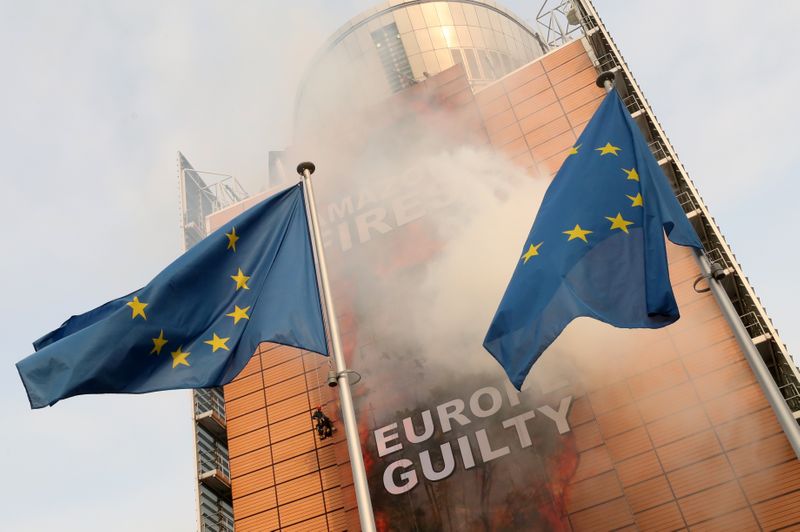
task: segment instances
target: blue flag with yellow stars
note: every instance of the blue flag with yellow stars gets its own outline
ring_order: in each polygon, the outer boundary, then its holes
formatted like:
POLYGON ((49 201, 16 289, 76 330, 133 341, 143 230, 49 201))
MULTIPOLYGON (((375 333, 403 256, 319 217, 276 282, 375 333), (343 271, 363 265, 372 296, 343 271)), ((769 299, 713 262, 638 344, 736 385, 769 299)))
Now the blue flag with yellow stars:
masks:
POLYGON ((16 364, 33 408, 40 408, 75 395, 109 393, 142 393, 170 389, 216 387, 230 382, 247 364, 260 342, 273 342, 324 354, 328 354, 302 187, 298 184, 259 203, 195 245, 143 288, 69 320, 59 328, 33 343, 36 352, 16 364))
POLYGON ((485 338, 484 347, 500 362, 514 385, 519 389, 533 364, 569 323, 577 317, 592 317, 617 327, 632 328, 660 328, 676 321, 680 317, 669 279, 664 233, 676 244, 702 249, 701 243, 676 199, 666 178, 649 149, 648 144, 615 91, 611 91, 600 105, 547 190, 513 275, 485 338))

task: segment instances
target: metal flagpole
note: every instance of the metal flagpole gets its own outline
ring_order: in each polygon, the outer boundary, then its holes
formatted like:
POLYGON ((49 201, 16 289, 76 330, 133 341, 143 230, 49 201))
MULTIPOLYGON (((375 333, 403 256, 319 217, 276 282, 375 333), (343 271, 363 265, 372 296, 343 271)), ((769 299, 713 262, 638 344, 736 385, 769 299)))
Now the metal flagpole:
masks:
MULTIPOLYGON (((716 299, 722 312, 730 326, 765 396, 768 401, 797 457, 800 458, 800 427, 777 386, 749 334, 745 328, 728 295, 720 281, 722 277, 712 267, 705 255, 696 251, 696 257, 700 265, 703 276, 707 279, 709 287, 716 299)), ((718 271, 722 269, 715 265, 718 271)))
POLYGON ((313 242, 319 266, 319 273, 332 347, 340 398, 340 403, 353 476, 355 492, 362 532, 372 532, 376 530, 365 468, 359 438, 359 434, 350 387, 349 376, 352 372, 347 369, 341 347, 339 330, 330 289, 324 252, 319 229, 315 198, 310 177, 315 171, 315 165, 309 161, 298 164, 297 172, 301 175, 307 196, 307 204, 310 217, 313 242))

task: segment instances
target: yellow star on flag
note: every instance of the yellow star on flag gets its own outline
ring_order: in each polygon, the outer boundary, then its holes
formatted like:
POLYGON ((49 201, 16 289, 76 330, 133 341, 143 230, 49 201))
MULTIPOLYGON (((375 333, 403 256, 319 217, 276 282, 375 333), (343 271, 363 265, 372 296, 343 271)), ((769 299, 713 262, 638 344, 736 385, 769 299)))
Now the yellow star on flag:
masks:
POLYGON ((619 212, 616 217, 606 217, 612 224, 610 228, 611 230, 616 229, 620 229, 626 233, 629 233, 628 229, 628 225, 632 225, 634 222, 624 220, 619 212))
POLYGON ((234 322, 235 326, 241 319, 245 319, 249 320, 249 316, 247 312, 250 308, 250 306, 243 308, 241 308, 235 305, 235 310, 232 312, 225 315, 234 318, 234 322))
POLYGON ((189 362, 186 360, 190 353, 191 352, 182 352, 182 345, 175 351, 171 352, 172 358, 173 358, 172 365, 173 369, 180 365, 190 366, 189 362))
POLYGON ((617 156, 617 151, 621 151, 621 148, 614 146, 608 141, 606 145, 595 149, 595 151, 600 151, 601 156, 611 153, 610 154, 617 156))
POLYGON ((233 227, 230 233, 226 233, 225 235, 228 239, 228 244, 226 249, 232 249, 236 253, 236 243, 240 237, 236 233, 235 227, 233 227))
POLYGON ((531 244, 528 250, 522 257, 523 260, 524 258, 524 263, 527 263, 528 261, 531 257, 539 255, 538 250, 540 246, 544 243, 542 242, 541 242, 537 245, 535 245, 531 244))
POLYGON ((578 146, 574 146, 569 149, 567 157, 578 154, 579 150, 580 149, 582 145, 576 145, 578 146))
POLYGON ((639 175, 636 170, 637 169, 633 168, 629 170, 622 168, 622 169, 627 175, 627 179, 630 180, 639 181, 639 175))
POLYGON ((643 207, 643 199, 641 193, 637 193, 637 195, 635 196, 626 195, 626 197, 630 199, 632 202, 632 207, 637 207, 635 206, 643 207))
POLYGON ((249 288, 246 283, 250 278, 249 276, 245 276, 239 267, 237 275, 231 277, 236 283, 236 288, 237 292, 241 287, 249 291, 249 288))
POLYGON ((144 310, 148 304, 139 301, 138 296, 135 296, 132 301, 128 302, 126 305, 132 308, 132 320, 139 316, 146 320, 147 319, 144 310))
POLYGON ((152 339, 154 346, 150 353, 150 354, 154 354, 159 355, 161 350, 168 341, 164 336, 163 329, 160 332, 159 337, 152 339))
POLYGON ((219 349, 223 349, 229 352, 229 349, 226 344, 230 337, 225 338, 221 338, 215 333, 213 333, 213 339, 209 340, 203 342, 212 346, 212 352, 216 352, 219 349))
POLYGON ((581 228, 577 223, 575 228, 567 231, 563 231, 563 233, 569 235, 568 241, 575 239, 580 239, 587 243, 586 235, 594 232, 590 230, 585 230, 581 228))

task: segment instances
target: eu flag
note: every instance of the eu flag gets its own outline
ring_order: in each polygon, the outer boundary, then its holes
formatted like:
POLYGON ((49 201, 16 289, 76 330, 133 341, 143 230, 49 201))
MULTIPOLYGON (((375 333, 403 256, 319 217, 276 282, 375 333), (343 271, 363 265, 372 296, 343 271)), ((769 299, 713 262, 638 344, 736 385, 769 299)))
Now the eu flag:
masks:
POLYGON ((260 342, 274 342, 327 355, 327 347, 302 189, 298 184, 259 203, 191 248, 143 288, 71 319, 33 344, 36 352, 16 364, 33 408, 39 408, 74 395, 108 393, 140 393, 171 389, 212 387, 227 384, 244 368, 260 342))
POLYGON ((640 131, 615 91, 610 91, 579 138, 546 192, 516 268, 485 338, 484 347, 500 362, 514 385, 519 389, 533 364, 573 319, 584 315, 623 328, 660 328, 676 321, 679 313, 669 280, 664 234, 674 243, 701 249, 701 244, 640 131))

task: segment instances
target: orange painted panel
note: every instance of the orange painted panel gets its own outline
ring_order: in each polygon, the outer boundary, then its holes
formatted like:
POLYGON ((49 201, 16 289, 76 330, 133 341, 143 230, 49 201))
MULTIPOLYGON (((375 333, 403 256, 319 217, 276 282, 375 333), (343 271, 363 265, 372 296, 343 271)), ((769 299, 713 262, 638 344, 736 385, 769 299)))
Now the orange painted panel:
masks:
POLYGON ((541 62, 535 62, 521 68, 505 77, 502 79, 501 84, 507 92, 510 92, 531 80, 544 74, 544 69, 541 62))
POLYGON ((518 124, 515 122, 503 129, 489 134, 490 140, 495 147, 501 147, 523 136, 518 124))
POLYGON ((722 449, 713 430, 708 430, 655 449, 664 468, 668 472, 691 464, 721 453, 722 449))
POLYGON ((283 440, 274 444, 272 451, 275 462, 281 462, 312 451, 315 449, 315 435, 309 431, 288 439, 283 440))
POLYGON ((306 414, 310 420, 311 412, 308 394, 299 394, 277 403, 271 404, 267 409, 270 425, 300 414, 306 414))
POLYGON ((641 530, 654 531, 671 531, 680 529, 686 526, 676 502, 672 502, 635 514, 636 523, 641 530))
POLYGON ((583 56, 574 59, 562 66, 558 70, 548 74, 558 97, 563 98, 587 86, 593 85, 597 77, 597 72, 588 57, 583 56))
POLYGON ((712 423, 716 425, 724 423, 745 415, 762 409, 769 406, 759 385, 754 384, 749 386, 739 389, 706 403, 707 412, 712 423))
POLYGON ((277 491, 278 504, 282 505, 322 492, 321 479, 319 473, 316 471, 312 473, 277 485, 276 487, 277 491))
POLYGON ((229 420, 254 411, 258 409, 263 409, 265 405, 265 399, 263 390, 257 390, 254 392, 236 399, 226 401, 225 410, 226 418, 229 420))
POLYGON ((671 501, 674 499, 672 491, 669 484, 664 476, 660 475, 651 479, 625 488, 625 494, 631 509, 634 513, 644 511, 671 501))
POLYGON ((553 89, 547 89, 536 96, 523 101, 516 105, 513 109, 515 114, 520 121, 520 124, 523 131, 530 131, 558 117, 560 115, 547 107, 554 105, 558 106, 558 100, 553 89), (536 119, 532 122, 527 122, 524 120, 534 114, 545 110, 548 109, 547 113, 552 113, 536 119))
POLYGON ((316 452, 310 452, 275 464, 276 482, 281 483, 303 476, 319 470, 316 452))
POLYGON ((686 381, 686 383, 675 386, 664 391, 650 396, 638 402, 637 405, 644 421, 648 423, 698 404, 698 398, 691 383, 686 381))
POLYGON ((237 519, 250 516, 276 507, 276 497, 274 488, 270 488, 239 498, 234 498, 234 513, 237 519))
POLYGON ((309 412, 307 411, 284 420, 270 425, 271 440, 275 443, 305 433, 310 433, 313 429, 312 420, 309 412))
POLYGON ((668 478, 676 497, 684 497, 731 480, 735 477, 725 455, 718 455, 713 457, 677 470, 670 472, 668 478))
POLYGON ((235 528, 237 532, 261 532, 275 530, 278 528, 278 511, 275 509, 259 513, 246 518, 238 519, 238 508, 234 507, 234 511, 237 516, 235 523, 235 528))
POLYGON ((262 409, 238 417, 227 421, 227 430, 229 438, 236 438, 236 437, 252 431, 259 428, 267 426, 266 411, 262 409))
POLYGON ((800 461, 793 459, 789 461, 741 478, 739 482, 746 496, 751 503, 757 503, 800 489, 800 461))
POLYGON ((631 378, 628 381, 631 392, 634 398, 638 400, 660 392, 677 385, 684 383, 688 380, 688 376, 680 360, 672 360, 666 364, 653 368, 631 378))
POLYGON ((531 80, 508 92, 508 97, 512 107, 527 99, 536 97, 537 95, 551 87, 551 83, 547 76, 540 76, 531 80))
POLYGON ((586 50, 581 41, 576 41, 558 48, 555 50, 543 56, 539 62, 540 62, 546 71, 551 71, 558 68, 561 65, 568 62, 574 58, 582 55, 586 55, 586 50))
POLYGON ((272 467, 267 467, 238 477, 232 485, 232 495, 234 500, 250 494, 257 492, 274 485, 274 473, 272 467))
POLYGON ((325 509, 322 494, 317 494, 279 507, 279 514, 282 526, 286 526, 309 519, 311 517, 325 514, 325 509))
POLYGON ((573 483, 589 478, 613 469, 613 465, 608 451, 605 446, 599 446, 583 452, 578 457, 578 465, 576 470, 570 481, 573 483))
POLYGON ((572 485, 568 493, 566 508, 569 513, 573 513, 619 497, 623 494, 620 484, 615 471, 611 471, 572 485))
POLYGON ((269 447, 264 447, 239 456, 232 457, 229 462, 230 464, 231 478, 235 479, 238 477, 269 466, 272 462, 271 452, 269 447))
POLYGON ((760 529, 753 514, 752 510, 748 508, 744 508, 697 524, 692 527, 692 531, 715 532, 728 532, 733 530, 740 532, 758 531, 760 529))
POLYGON ((654 451, 649 451, 620 462, 615 463, 618 476, 623 487, 630 486, 664 474, 657 456, 654 451))
POLYGON ((513 110, 510 108, 492 117, 485 121, 485 127, 490 139, 495 134, 507 127, 517 123, 513 110))
POLYGON ((267 404, 270 405, 284 400, 291 397, 307 392, 305 375, 300 375, 286 381, 270 386, 267 392, 267 404))
POLYGON ((575 532, 584 531, 613 530, 634 523, 634 519, 624 498, 620 498, 570 515, 569 519, 575 532))
POLYGON ((597 421, 600 427, 601 434, 607 439, 635 428, 643 425, 642 419, 639 415, 638 410, 635 404, 629 404, 607 413, 597 416, 597 421))
POLYGON ((600 433, 598 424, 594 421, 575 427, 572 430, 575 439, 576 449, 579 452, 602 444, 603 442, 602 437, 600 433))
POLYGON ((760 525, 767 530, 773 530, 791 527, 794 531, 800 528, 800 492, 796 491, 756 505, 752 508, 760 525))
POLYGON ((224 393, 226 400, 232 400, 257 391, 263 388, 263 384, 260 372, 243 378, 238 378, 225 386, 224 387, 224 393))
POLYGON ((588 395, 584 395, 579 397, 574 398, 568 415, 568 420, 571 426, 576 426, 591 420, 595 417, 592 404, 589 401, 588 395))
POLYGON ((654 446, 659 447, 686 437, 710 428, 710 423, 702 406, 695 406, 655 421, 647 425, 647 430, 653 442, 654 446))
POLYGON ((702 401, 707 401, 756 382, 755 378, 749 366, 748 362, 742 360, 705 375, 695 380, 695 387, 702 401))
POLYGON ((300 356, 302 351, 296 348, 275 344, 262 344, 263 348, 260 354, 262 369, 266 370, 274 366, 288 361, 300 356))
POLYGON ((328 529, 328 523, 325 514, 293 525, 281 527, 281 530, 288 532, 317 532, 328 529))
POLYGON ((606 443, 613 460, 618 462, 645 452, 652 449, 652 443, 644 427, 637 428, 607 440, 606 443))
MULTIPOLYGON (((524 135, 528 146, 536 152, 537 148, 541 154, 541 146, 565 133, 571 133, 569 138, 573 139, 575 138, 570 125, 565 117, 559 116, 524 135)), ((573 143, 569 142, 570 147, 573 143)))
POLYGON ((738 344, 734 338, 729 338, 698 352, 695 352, 683 358, 685 368, 690 376, 694 378, 733 363, 739 360, 743 360, 743 356, 738 344))
POLYGON ((341 488, 337 487, 332 489, 326 490, 324 493, 324 497, 326 508, 330 511, 333 509, 340 509, 344 507, 344 500, 341 488))
POLYGON ((795 455, 784 434, 782 432, 773 436, 759 440, 746 446, 740 447, 729 452, 728 457, 737 475, 742 476, 750 474, 773 465, 793 459, 795 455))
POLYGON ((238 437, 234 437, 228 436, 228 445, 229 457, 235 457, 269 445, 269 430, 265 427, 260 429, 254 430, 238 437))
POLYGON ((679 505, 686 521, 690 525, 732 512, 746 506, 746 501, 737 483, 733 481, 678 500, 679 505))
POLYGON ((543 161, 573 146, 576 139, 575 134, 570 130, 549 140, 531 148, 534 158, 538 161, 543 161))
POLYGON ((264 380, 265 386, 271 386, 288 379, 305 373, 305 368, 301 357, 297 357, 290 360, 273 366, 263 371, 264 380))

